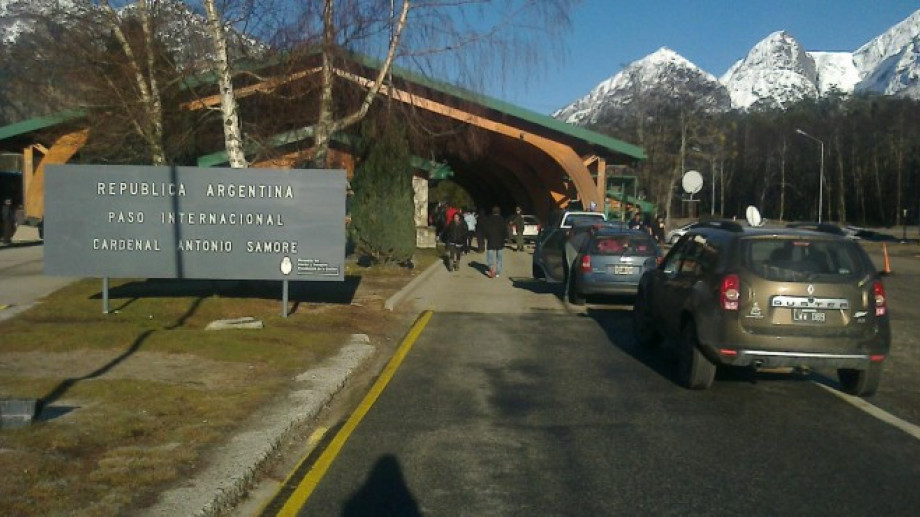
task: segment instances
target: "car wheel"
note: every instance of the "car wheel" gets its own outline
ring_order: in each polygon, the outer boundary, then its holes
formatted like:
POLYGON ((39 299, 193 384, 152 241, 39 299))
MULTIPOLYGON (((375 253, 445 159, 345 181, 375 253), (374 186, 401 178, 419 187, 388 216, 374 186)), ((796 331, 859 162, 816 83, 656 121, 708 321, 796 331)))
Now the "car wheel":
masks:
POLYGON ((642 347, 652 348, 658 345, 661 340, 661 336, 655 327, 648 304, 647 294, 640 290, 637 294, 634 304, 633 311, 633 318, 634 330, 637 341, 642 347))
POLYGON ((574 275, 570 275, 570 279, 568 292, 570 304, 571 303, 575 305, 581 306, 585 305, 586 301, 585 295, 578 292, 575 285, 574 275))
POLYGON ((714 381, 716 370, 716 366, 700 351, 696 329, 694 323, 690 322, 683 327, 682 338, 678 352, 678 372, 679 382, 688 389, 699 390, 708 389, 714 381))
POLYGON ((864 370, 848 369, 838 369, 838 377, 843 391, 852 395, 859 396, 871 396, 876 392, 880 384, 882 372, 882 365, 879 363, 871 363, 868 368, 864 370))

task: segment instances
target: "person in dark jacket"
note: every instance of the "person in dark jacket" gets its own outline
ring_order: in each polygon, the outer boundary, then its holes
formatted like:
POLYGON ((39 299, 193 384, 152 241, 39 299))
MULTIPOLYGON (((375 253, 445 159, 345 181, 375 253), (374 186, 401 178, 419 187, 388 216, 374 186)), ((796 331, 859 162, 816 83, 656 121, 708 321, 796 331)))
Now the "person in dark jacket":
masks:
POLYGON ((487 263, 489 267, 489 277, 494 278, 500 276, 502 269, 502 251, 508 236, 508 226, 506 221, 502 218, 500 208, 496 206, 492 208, 492 213, 479 221, 478 226, 482 227, 482 233, 486 243, 487 263))
POLYGON ((5 199, 0 210, 0 228, 2 228, 2 235, 0 235, 0 243, 11 244, 12 238, 15 231, 15 214, 11 199, 5 199))
POLYGON ((466 224, 462 218, 460 211, 455 211, 451 220, 445 230, 445 240, 448 250, 448 269, 454 271, 459 270, 460 257, 466 245, 468 230, 466 224))
POLYGON ((523 235, 525 224, 521 207, 516 207, 514 215, 509 219, 509 225, 513 233, 515 241, 515 250, 519 252, 524 250, 524 239, 523 235))

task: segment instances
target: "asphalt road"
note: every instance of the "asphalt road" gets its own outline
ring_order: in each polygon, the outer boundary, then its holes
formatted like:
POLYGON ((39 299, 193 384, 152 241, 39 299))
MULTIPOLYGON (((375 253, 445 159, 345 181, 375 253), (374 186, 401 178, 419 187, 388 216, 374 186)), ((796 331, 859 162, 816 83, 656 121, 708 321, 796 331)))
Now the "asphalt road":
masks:
POLYGON ((39 299, 72 282, 74 278, 44 276, 43 271, 43 248, 33 228, 20 227, 13 245, 0 247, 0 321, 10 318, 32 306, 39 299))
MULTIPOLYGON (((916 514, 920 503, 920 441, 918 437, 857 407, 834 393, 834 380, 817 372, 809 376, 740 372, 721 374, 711 390, 691 393, 674 383, 674 359, 667 349, 649 352, 634 345, 628 306, 597 303, 576 311, 561 302, 556 288, 528 281, 529 256, 511 254, 504 279, 485 279, 477 263, 458 274, 438 273, 414 299, 419 309, 433 309, 434 315, 379 398, 350 435, 300 511, 300 515, 896 515, 916 514), (458 292, 467 303, 462 311, 458 292)), ((893 307, 896 349, 876 401, 910 429, 920 396, 915 388, 917 318, 907 324, 893 307)), ((920 285, 906 268, 888 281, 891 300, 901 303, 917 299, 920 285)))

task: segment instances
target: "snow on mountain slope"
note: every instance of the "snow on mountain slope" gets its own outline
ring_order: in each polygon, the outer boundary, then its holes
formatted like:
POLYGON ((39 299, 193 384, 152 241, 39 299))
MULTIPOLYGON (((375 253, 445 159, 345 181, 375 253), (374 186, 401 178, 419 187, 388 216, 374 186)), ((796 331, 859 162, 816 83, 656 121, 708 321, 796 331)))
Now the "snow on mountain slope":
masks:
POLYGON ((771 106, 781 108, 805 98, 815 98, 818 94, 818 74, 815 61, 792 36, 784 31, 779 31, 771 34, 754 46, 745 58, 734 66, 722 79, 731 97, 732 108, 745 109, 767 103, 771 106))
POLYGON ((887 95, 902 95, 920 99, 920 57, 920 36, 917 36, 898 53, 890 56, 884 60, 866 77, 856 86, 856 91, 865 91, 879 93, 887 95))
POLYGON ((817 86, 820 94, 825 95, 833 89, 842 92, 852 92, 861 78, 853 60, 852 52, 809 52, 810 56, 814 59, 817 71, 817 86))
POLYGON ((893 26, 882 34, 871 40, 853 52, 854 62, 862 77, 868 77, 881 64, 889 58, 899 53, 920 35, 920 10, 918 10, 905 19, 893 26))
POLYGON ((606 111, 628 107, 636 100, 637 95, 644 95, 654 91, 666 97, 675 98, 690 95, 704 103, 712 109, 725 109, 729 107, 727 94, 716 78, 669 48, 663 47, 657 51, 628 65, 620 72, 600 83, 585 96, 553 114, 555 118, 574 124, 595 123, 606 111))

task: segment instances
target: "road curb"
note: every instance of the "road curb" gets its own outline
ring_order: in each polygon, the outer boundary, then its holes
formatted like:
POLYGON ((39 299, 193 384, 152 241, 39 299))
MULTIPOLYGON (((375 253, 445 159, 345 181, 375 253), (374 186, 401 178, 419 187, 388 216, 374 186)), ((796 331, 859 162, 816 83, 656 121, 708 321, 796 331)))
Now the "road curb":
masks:
POLYGON ((386 300, 384 307, 388 310, 393 311, 405 298, 419 287, 423 283, 439 268, 445 267, 443 261, 439 259, 433 263, 420 274, 399 291, 386 300))
POLYGON ((233 436, 229 442, 212 451, 211 463, 192 479, 187 480, 179 487, 161 493, 155 505, 141 512, 141 515, 151 516, 172 515, 207 516, 224 515, 244 498, 261 468, 277 452, 284 441, 295 429, 297 425, 314 419, 344 386, 346 381, 376 352, 367 335, 354 333, 337 355, 327 359, 316 367, 300 374, 294 379, 303 386, 297 391, 285 395, 277 405, 264 408, 250 419, 261 424, 241 434, 233 436))

